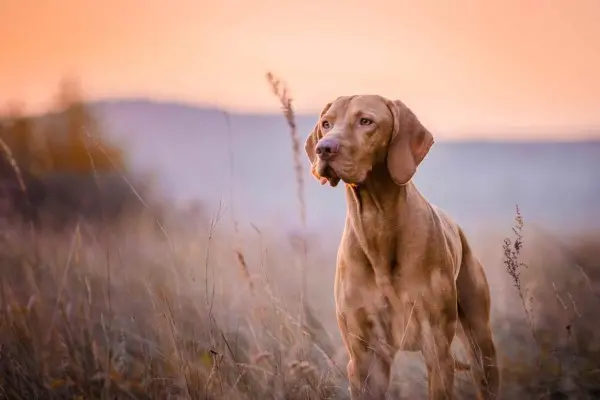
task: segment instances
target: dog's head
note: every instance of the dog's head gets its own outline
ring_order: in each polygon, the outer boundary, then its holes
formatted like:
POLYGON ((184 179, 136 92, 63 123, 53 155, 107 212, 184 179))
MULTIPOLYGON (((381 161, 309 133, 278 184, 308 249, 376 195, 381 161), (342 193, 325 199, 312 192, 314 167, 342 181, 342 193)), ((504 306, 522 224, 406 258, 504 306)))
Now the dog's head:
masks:
POLYGON ((312 173, 323 184, 329 182, 331 186, 336 186, 341 179, 348 184, 359 185, 366 180, 371 170, 380 163, 385 163, 394 182, 402 186, 410 181, 420 163, 426 155, 434 142, 433 136, 419 121, 412 111, 399 100, 393 101, 377 95, 341 96, 323 108, 320 118, 305 143, 305 150, 311 162, 312 173))

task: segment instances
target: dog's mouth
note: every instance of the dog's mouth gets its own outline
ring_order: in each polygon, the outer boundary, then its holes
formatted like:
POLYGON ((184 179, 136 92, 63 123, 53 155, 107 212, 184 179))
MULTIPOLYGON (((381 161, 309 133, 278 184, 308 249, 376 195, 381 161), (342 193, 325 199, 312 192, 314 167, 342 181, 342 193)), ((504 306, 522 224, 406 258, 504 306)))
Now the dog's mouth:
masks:
POLYGON ((327 181, 321 180, 321 184, 329 182, 330 186, 335 187, 339 182, 341 178, 339 176, 335 171, 331 164, 326 162, 319 162, 316 171, 319 177, 326 179, 327 181))

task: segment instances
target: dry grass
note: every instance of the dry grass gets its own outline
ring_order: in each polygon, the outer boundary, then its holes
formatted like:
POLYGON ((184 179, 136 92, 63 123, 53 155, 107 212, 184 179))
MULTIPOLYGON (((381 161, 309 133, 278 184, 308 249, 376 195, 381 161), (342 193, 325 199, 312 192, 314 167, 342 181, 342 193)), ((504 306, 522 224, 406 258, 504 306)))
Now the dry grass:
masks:
MULTIPOLYGON (((534 261, 526 263, 521 261, 524 244, 524 219, 517 205, 512 237, 505 237, 503 247, 503 265, 516 290, 516 296, 525 316, 520 325, 526 325, 531 337, 531 342, 523 337, 523 329, 517 334, 517 328, 505 333, 512 336, 511 348, 529 349, 529 355, 515 360, 506 359, 503 366, 505 380, 512 384, 508 389, 524 395, 546 398, 596 398, 600 392, 600 339, 594 321, 585 318, 592 318, 599 304, 600 287, 597 272, 600 268, 600 238, 596 236, 588 237, 585 242, 578 238, 570 238, 567 247, 554 237, 544 232, 535 232, 537 241, 530 256, 534 261), (523 282, 523 274, 528 272, 528 281, 523 282), (596 272, 592 279, 587 272, 596 272)), ((513 324, 516 316, 512 313, 504 317, 513 324)))
MULTIPOLYGON (((206 253, 183 254, 182 248, 199 249, 209 237, 177 237, 177 264, 170 262, 170 247, 159 232, 152 232, 142 224, 137 228, 115 228, 110 234, 100 236, 94 233, 94 227, 80 224, 71 232, 60 235, 39 233, 32 238, 16 228, 3 235, 0 247, 2 265, 1 286, 2 308, 0 315, 1 394, 10 398, 95 397, 105 396, 162 398, 170 393, 193 398, 266 398, 275 394, 298 392, 298 397, 328 397, 335 389, 333 377, 328 374, 313 376, 328 361, 318 352, 311 361, 297 359, 299 338, 294 321, 285 311, 285 305, 270 295, 268 286, 263 286, 263 294, 251 296, 239 287, 221 290, 218 286, 227 282, 244 283, 229 271, 212 272, 213 263, 234 268, 234 260, 224 260, 223 250, 216 261, 206 253), (201 283, 206 278, 195 262, 208 258, 208 294, 201 283)), ((212 243, 211 248, 214 252, 220 245, 212 243)))
MULTIPOLYGON (((244 231, 234 221, 233 229, 223 226, 221 207, 210 217, 186 218, 187 225, 157 221, 149 205, 147 213, 102 224, 81 221, 66 231, 30 230, 15 224, 0 234, 0 399, 177 398, 208 399, 323 399, 348 397, 344 355, 331 307, 314 308, 331 296, 332 274, 312 277, 303 270, 304 281, 319 297, 305 298, 305 288, 290 280, 290 254, 296 254, 293 246, 281 239, 281 232, 266 232, 257 227, 244 231), (302 313, 290 311, 297 308, 296 292, 302 292, 302 313), (245 248, 232 236, 244 238, 245 248)), ((600 290, 600 237, 557 238, 533 229, 528 232, 518 210, 513 239, 492 241, 491 252, 480 251, 494 292, 494 327, 501 356, 504 398, 592 398, 600 392, 600 338, 594 325, 600 290), (526 313, 512 311, 521 306, 526 313)), ((422 398, 426 376, 419 358, 403 355, 390 392, 396 398, 422 398)), ((289 95, 272 75, 271 83, 283 106, 291 131, 294 154, 300 154, 289 95)), ((303 237, 302 260, 334 262, 336 243, 326 244, 326 254, 316 253, 303 237)), ((473 398, 473 387, 468 377, 459 374, 457 389, 462 398, 473 398)), ((299 173, 298 188, 301 218, 304 222, 303 184, 299 173)))
POLYGON ((12 170, 14 171, 16 179, 19 185, 20 190, 26 194, 27 190, 23 176, 23 175, 15 158, 10 148, 2 138, 0 138, 0 146, 1 154, 3 154, 9 165, 12 170))
MULTIPOLYGON (((295 119, 295 113, 292 104, 292 99, 287 85, 270 72, 265 75, 274 95, 276 96, 280 103, 283 115, 288 125, 292 145, 292 149, 299 207, 299 213, 302 227, 306 232, 306 204, 304 190, 303 165, 302 161, 303 153, 301 142, 297 131, 297 127, 295 119)), ((301 310, 300 314, 301 322, 306 321, 307 305, 305 299, 307 291, 307 254, 308 250, 307 246, 307 242, 303 232, 300 242, 302 259, 301 268, 301 275, 300 298, 301 310)))
MULTIPOLYGON (((299 398, 343 398, 347 395, 339 340, 331 341, 328 336, 338 332, 325 329, 314 311, 303 328, 291 310, 292 298, 281 295, 288 291, 271 271, 284 263, 288 251, 284 250, 265 264, 261 279, 250 270, 261 271, 260 259, 238 260, 227 239, 230 232, 213 221, 197 221, 198 233, 194 235, 167 227, 176 246, 174 251, 159 230, 152 228, 152 220, 129 221, 99 235, 93 225, 80 224, 71 231, 60 234, 39 232, 32 236, 28 230, 12 229, 0 236, 0 299, 0 398, 28 399, 34 398, 216 398, 230 399, 299 398), (238 263, 245 263, 246 274, 240 276, 238 263)), ((562 341, 563 332, 555 328, 555 310, 544 300, 544 308, 537 310, 538 319, 551 318, 545 322, 536 324, 536 335, 541 336, 539 348, 545 355, 543 372, 537 369, 536 357, 505 357, 503 374, 507 391, 534 394, 566 392, 565 381, 571 379, 574 390, 591 392, 599 371, 600 349, 597 335, 585 318, 593 304, 576 303, 581 316, 570 322, 571 344, 562 341)), ((529 347, 526 335, 529 329, 526 321, 515 314, 501 317, 510 319, 510 330, 497 329, 501 352, 529 347)), ((418 387, 423 385, 423 373, 397 376, 394 391, 401 387, 406 398, 405 380, 418 387)), ((557 289, 566 304, 579 294, 571 287, 557 289)), ((262 239, 271 249, 282 246, 276 239, 262 239)), ((468 379, 459 380, 463 393, 470 393, 468 379)), ((320 288, 326 297, 330 290, 328 284, 320 288)), ((594 249, 589 248, 578 253, 582 257, 594 249)))
POLYGON ((513 281, 525 315, 526 320, 531 331, 532 337, 539 348, 539 343, 537 339, 531 310, 527 300, 528 294, 521 282, 521 272, 522 268, 527 268, 527 264, 520 261, 521 251, 524 245, 522 232, 524 227, 524 220, 522 215, 518 206, 516 206, 515 219, 512 229, 515 238, 505 237, 503 246, 504 256, 504 264, 507 273, 513 281))

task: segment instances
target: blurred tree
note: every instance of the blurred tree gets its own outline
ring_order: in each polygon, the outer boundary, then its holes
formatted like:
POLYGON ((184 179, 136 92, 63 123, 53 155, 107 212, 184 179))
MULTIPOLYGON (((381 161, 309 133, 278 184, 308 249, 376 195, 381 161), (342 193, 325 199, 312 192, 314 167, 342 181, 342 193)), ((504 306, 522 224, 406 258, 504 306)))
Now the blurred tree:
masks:
POLYGON ((0 145, 0 201, 11 206, 3 209, 6 218, 6 210, 16 210, 20 214, 28 217, 32 217, 30 204, 27 200, 27 186, 26 181, 29 170, 34 160, 34 154, 30 151, 33 141, 33 131, 34 125, 32 119, 24 115, 22 105, 15 103, 10 106, 6 117, 0 123, 0 137, 2 141, 0 145))
POLYGON ((94 216, 103 218, 110 214, 114 216, 118 214, 127 201, 130 192, 119 185, 123 182, 120 178, 115 181, 111 173, 121 170, 125 164, 122 150, 109 142, 102 131, 100 121, 94 114, 89 104, 85 102, 81 87, 76 79, 66 78, 60 82, 55 99, 55 106, 57 112, 48 117, 44 127, 44 139, 45 165, 50 166, 48 179, 44 179, 42 192, 46 203, 54 202, 61 204, 62 210, 56 208, 52 211, 53 215, 62 214, 65 221, 76 215, 85 215, 90 218, 94 216))
POLYGON ((13 212, 35 222, 45 220, 49 216, 59 224, 67 223, 73 217, 83 215, 90 218, 118 217, 126 207, 129 211, 136 203, 128 185, 121 178, 110 174, 125 168, 124 152, 118 147, 110 143, 103 134, 100 123, 85 100, 80 87, 76 79, 62 79, 55 97, 55 112, 37 117, 26 116, 21 105, 15 102, 0 120, 0 137, 5 145, 0 152, 0 200, 8 200, 13 212))
POLYGON ((18 167, 23 171, 28 171, 32 165, 35 157, 31 150, 33 146, 33 133, 34 125, 32 119, 24 115, 22 105, 18 103, 14 103, 9 106, 8 116, 4 124, 0 134, 6 145, 10 150, 18 167))
POLYGON ((12 104, 9 109, 7 118, 0 133, 1 137, 12 152, 16 162, 24 173, 40 176, 49 173, 66 173, 89 174, 96 172, 111 172, 124 167, 123 152, 119 148, 109 143, 102 134, 99 122, 88 105, 84 102, 79 84, 75 79, 62 79, 56 98, 58 112, 35 120, 24 115, 22 106, 17 103, 12 104), (40 134, 35 136, 35 122, 40 122, 40 134))
POLYGON ((10 164, 8 158, 7 150, 9 150, 7 141, 9 132, 7 120, 0 120, 0 173, 0 184, 4 182, 1 182, 6 178, 10 170, 10 164))
POLYGON ((83 101, 81 89, 77 81, 69 78, 61 80, 57 97, 57 104, 59 111, 54 122, 50 127, 52 131, 45 134, 48 140, 46 148, 50 153, 50 162, 53 172, 90 173, 95 172, 109 172, 123 167, 123 155, 120 149, 108 143, 101 133, 99 120, 95 117, 87 104, 83 101))

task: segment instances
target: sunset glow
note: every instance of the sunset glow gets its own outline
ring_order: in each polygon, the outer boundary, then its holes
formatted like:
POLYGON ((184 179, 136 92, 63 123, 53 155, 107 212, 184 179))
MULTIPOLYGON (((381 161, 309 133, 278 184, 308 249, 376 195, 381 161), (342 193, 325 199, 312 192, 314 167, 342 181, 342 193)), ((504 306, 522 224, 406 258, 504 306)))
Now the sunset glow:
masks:
POLYGON ((288 82, 299 111, 317 112, 323 103, 341 94, 378 93, 405 101, 430 128, 444 132, 447 136, 499 134, 498 130, 513 129, 514 135, 564 135, 568 126, 586 131, 572 130, 573 137, 600 133, 600 3, 596 0, 579 0, 575 2, 530 0, 480 1, 471 0, 387 1, 326 0, 322 1, 275 0, 181 0, 172 3, 156 0, 103 1, 81 0, 4 0, 0 8, 0 105, 13 100, 23 101, 32 113, 46 108, 60 78, 67 74, 79 76, 90 98, 141 97, 219 105, 242 111, 275 111, 278 107, 263 76, 270 70, 288 82))

